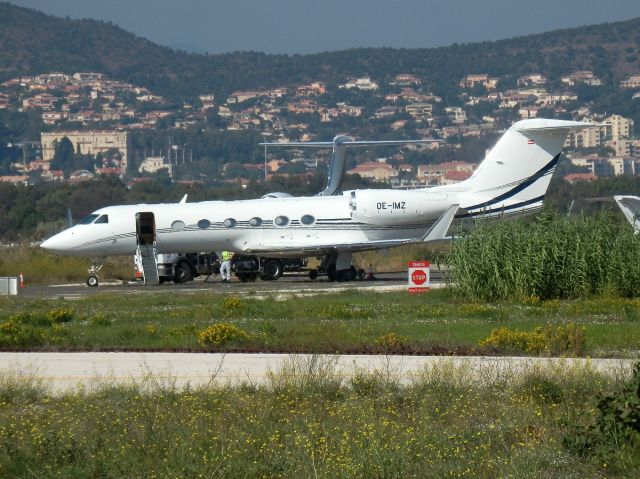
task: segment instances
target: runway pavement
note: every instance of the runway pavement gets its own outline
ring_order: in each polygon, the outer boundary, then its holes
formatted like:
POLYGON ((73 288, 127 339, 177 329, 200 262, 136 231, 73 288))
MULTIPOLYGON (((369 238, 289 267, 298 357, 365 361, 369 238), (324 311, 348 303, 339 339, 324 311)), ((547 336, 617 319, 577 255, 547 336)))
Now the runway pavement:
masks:
MULTIPOLYGON (((231 284, 221 283, 219 277, 214 278, 205 283, 203 277, 184 284, 165 283, 161 285, 147 286, 141 283, 103 282, 99 287, 89 287, 83 284, 68 284, 43 286, 27 284, 26 288, 20 290, 20 296, 27 297, 50 298, 81 298, 97 294, 113 293, 120 294, 164 294, 170 293, 189 294, 212 292, 243 294, 250 294, 286 292, 293 293, 328 293, 354 289, 382 291, 401 290, 407 288, 407 272, 376 273, 375 280, 369 281, 339 282, 331 282, 324 278, 311 281, 306 273, 287 273, 277 281, 259 281, 243 283, 235 278, 231 284)), ((444 286, 441 273, 431 270, 432 289, 444 286)))
POLYGON ((203 386, 211 383, 232 384, 246 383, 259 384, 269 383, 272 373, 305 376, 313 366, 329 368, 348 377, 356 371, 368 370, 391 375, 405 381, 426 368, 438 368, 451 374, 453 369, 470 381, 495 381, 499 378, 511 378, 534 368, 558 373, 573 368, 587 368, 611 375, 625 376, 630 374, 634 360, 610 359, 498 357, 391 356, 377 355, 339 355, 233 354, 207 353, 119 353, 92 352, 68 353, 23 353, 5 352, 0 354, 0 377, 23 377, 41 381, 56 392, 82 387, 90 389, 100 385, 120 383, 133 383, 164 387, 203 386))

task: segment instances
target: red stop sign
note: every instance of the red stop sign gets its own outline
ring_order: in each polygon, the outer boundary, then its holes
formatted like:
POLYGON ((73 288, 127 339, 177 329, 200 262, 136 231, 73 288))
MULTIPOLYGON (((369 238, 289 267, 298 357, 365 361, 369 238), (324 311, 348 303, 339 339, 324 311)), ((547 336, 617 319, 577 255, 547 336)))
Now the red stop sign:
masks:
POLYGON ((421 285, 425 283, 427 278, 425 271, 419 269, 412 272, 411 277, 412 282, 416 285, 421 285))

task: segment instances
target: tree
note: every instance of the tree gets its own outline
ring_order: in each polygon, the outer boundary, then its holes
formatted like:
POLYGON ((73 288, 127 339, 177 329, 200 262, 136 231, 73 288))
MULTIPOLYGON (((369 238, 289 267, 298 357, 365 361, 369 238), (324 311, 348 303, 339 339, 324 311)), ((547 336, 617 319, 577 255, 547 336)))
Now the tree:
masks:
POLYGON ((74 153, 73 145, 69 138, 65 136, 56 144, 54 156, 51 163, 51 169, 64 170, 70 166, 72 162, 74 153))

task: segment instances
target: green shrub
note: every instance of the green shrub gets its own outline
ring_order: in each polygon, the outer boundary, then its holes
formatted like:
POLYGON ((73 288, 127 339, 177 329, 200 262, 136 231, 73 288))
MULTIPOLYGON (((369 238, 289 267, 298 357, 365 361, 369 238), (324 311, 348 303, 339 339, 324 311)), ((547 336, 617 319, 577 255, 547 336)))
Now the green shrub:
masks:
POLYGON ((564 444, 569 450, 580 455, 597 456, 606 459, 610 458, 623 462, 635 462, 635 467, 640 467, 637 456, 637 452, 640 448, 640 362, 635 365, 632 378, 619 390, 601 396, 594 411, 594 415, 589 418, 586 425, 573 426, 564 436, 564 444))
POLYGON ((151 336, 155 336, 157 333, 158 327, 157 329, 157 324, 153 323, 149 323, 148 325, 147 323, 146 330, 147 334, 151 336))
POLYGON ((89 319, 89 323, 94 326, 100 326, 102 327, 111 326, 111 320, 110 320, 102 314, 97 314, 95 315, 90 317, 89 319))
POLYGON ((8 321, 18 324, 36 326, 50 326, 51 322, 48 318, 42 315, 32 313, 20 312, 10 317, 8 321))
POLYGON ((248 333, 234 325, 227 323, 219 323, 213 325, 198 333, 198 340, 202 345, 211 346, 222 346, 231 343, 243 343, 250 340, 250 336, 248 333))
POLYGON ((533 331, 522 331, 512 330, 506 327, 501 328, 492 330, 489 336, 478 343, 482 347, 487 347, 506 352, 511 352, 515 351, 538 354, 545 350, 545 339, 541 328, 537 328, 533 331))
POLYGON ((222 303, 222 307, 227 310, 241 309, 243 305, 242 306, 242 302, 239 297, 231 296, 227 296, 229 297, 225 297, 222 303))
POLYGON ((392 350, 396 349, 401 348, 408 342, 408 338, 403 337, 393 332, 391 332, 386 334, 382 335, 375 340, 375 345, 379 346, 386 350, 392 350))
POLYGON ((576 356, 581 356, 584 354, 586 339, 585 337, 586 327, 579 327, 572 323, 570 323, 565 326, 561 326, 555 327, 547 326, 544 331, 545 341, 545 350, 552 355, 557 355, 566 353, 570 353, 576 356))
POLYGON ((567 325, 554 327, 548 324, 545 328, 538 327, 531 331, 523 331, 513 330, 506 327, 492 330, 489 336, 479 342, 479 346, 506 352, 521 352, 535 354, 546 353, 552 355, 569 354, 575 356, 580 356, 584 354, 586 340, 584 327, 579 327, 571 323, 567 325))
POLYGON ((16 347, 24 348, 27 347, 38 346, 42 344, 44 340, 43 329, 26 324, 20 324, 14 321, 11 320, 0 323, 0 347, 7 347, 11 348, 16 347))
POLYGON ((54 324, 66 323, 72 321, 75 316, 75 311, 71 308, 54 308, 48 312, 47 316, 51 323, 54 324))

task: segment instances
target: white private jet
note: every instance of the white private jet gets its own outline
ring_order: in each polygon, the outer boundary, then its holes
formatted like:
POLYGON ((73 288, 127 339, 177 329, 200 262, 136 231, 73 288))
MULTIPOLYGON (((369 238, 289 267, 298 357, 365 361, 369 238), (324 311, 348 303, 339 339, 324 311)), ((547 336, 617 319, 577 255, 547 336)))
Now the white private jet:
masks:
POLYGON ((633 228, 635 234, 640 234, 640 197, 636 196, 622 195, 615 195, 614 199, 626 218, 633 228))
MULTIPOLYGON (((440 240, 444 238, 452 222, 485 217, 510 217, 534 212, 540 209, 553 172, 559 160, 561 149, 569 132, 595 126, 591 123, 546 119, 532 119, 517 122, 505 132, 469 179, 457 184, 413 190, 373 189, 345 191, 338 195, 332 180, 322 194, 310 197, 273 197, 249 200, 111 206, 99 209, 74 226, 44 241, 41 245, 44 249, 67 255, 94 257, 135 254, 139 247, 149 251, 148 256, 165 253, 226 250, 243 254, 275 257, 325 256, 321 266, 331 279, 352 280, 355 274, 351 261, 352 252, 387 248, 410 243, 440 240)), ((399 142, 363 142, 337 137, 333 150, 353 146, 395 144, 399 142)), ((308 145, 327 147, 325 142, 308 145)))

